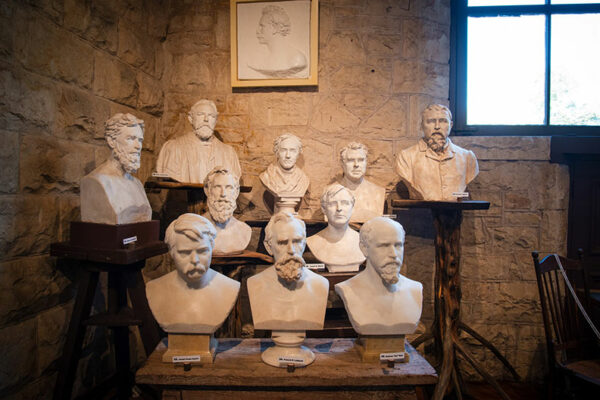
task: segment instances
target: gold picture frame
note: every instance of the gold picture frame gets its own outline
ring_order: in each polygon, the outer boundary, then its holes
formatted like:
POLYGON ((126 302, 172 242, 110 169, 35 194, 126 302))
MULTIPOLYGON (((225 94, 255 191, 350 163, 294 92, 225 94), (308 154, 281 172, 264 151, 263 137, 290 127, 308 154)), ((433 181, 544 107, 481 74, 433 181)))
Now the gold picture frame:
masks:
POLYGON ((231 75, 231 87, 310 86, 318 86, 318 0, 262 0, 230 0, 231 75))

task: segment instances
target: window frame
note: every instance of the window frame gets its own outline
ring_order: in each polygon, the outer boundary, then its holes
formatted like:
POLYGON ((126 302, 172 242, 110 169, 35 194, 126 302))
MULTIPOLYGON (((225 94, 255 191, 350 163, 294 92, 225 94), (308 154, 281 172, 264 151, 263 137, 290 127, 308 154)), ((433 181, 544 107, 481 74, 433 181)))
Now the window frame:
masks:
POLYGON ((450 71, 450 107, 454 118, 453 133, 459 136, 600 136, 600 126, 554 125, 549 125, 550 101, 551 51, 551 14, 575 14, 600 13, 600 4, 550 4, 550 0, 546 0, 544 5, 498 6, 467 6, 468 0, 451 0, 450 71), (545 125, 468 125, 466 120, 467 94, 467 27, 468 17, 475 16, 498 16, 539 15, 546 15, 545 52, 546 77, 545 82, 545 125))

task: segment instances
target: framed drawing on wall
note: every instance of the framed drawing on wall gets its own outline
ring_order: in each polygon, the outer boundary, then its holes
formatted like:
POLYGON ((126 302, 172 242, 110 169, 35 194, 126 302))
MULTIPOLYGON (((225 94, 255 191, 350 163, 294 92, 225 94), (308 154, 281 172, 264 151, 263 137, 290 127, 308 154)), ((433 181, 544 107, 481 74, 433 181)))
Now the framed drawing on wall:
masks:
POLYGON ((231 87, 309 86, 318 84, 318 0, 288 0, 280 1, 230 0, 231 60, 231 87))

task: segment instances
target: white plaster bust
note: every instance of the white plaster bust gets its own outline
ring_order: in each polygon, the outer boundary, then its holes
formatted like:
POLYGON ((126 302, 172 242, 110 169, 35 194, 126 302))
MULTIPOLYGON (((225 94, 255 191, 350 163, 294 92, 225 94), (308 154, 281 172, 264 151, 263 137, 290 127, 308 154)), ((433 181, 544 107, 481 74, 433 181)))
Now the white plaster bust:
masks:
POLYGON ((233 215, 236 208, 236 201, 239 194, 239 178, 235 176, 227 169, 223 167, 215 167, 207 176, 204 183, 204 190, 207 197, 208 212, 202 215, 214 224, 217 232, 213 250, 214 253, 229 253, 242 251, 247 247, 251 237, 252 231, 250 227, 245 223, 236 219, 233 215))
POLYGON ((292 28, 290 18, 285 10, 280 5, 267 5, 262 10, 262 14, 256 30, 256 36, 260 45, 266 46, 267 50, 267 56, 263 59, 254 59, 248 65, 251 69, 268 77, 279 78, 300 77, 304 77, 308 75, 307 71, 300 76, 297 74, 306 69, 308 65, 306 55, 292 45, 288 39, 292 28))
POLYGON ((89 174, 82 178, 80 185, 81 216, 82 221, 114 225, 142 222, 151 220, 152 211, 141 182, 132 175, 139 169, 142 149, 144 122, 130 114, 118 113, 105 122, 105 137, 108 145, 112 150, 110 158, 89 174))
POLYGON ((270 164, 265 171, 260 174, 260 180, 264 185, 274 196, 281 197, 297 197, 301 198, 305 193, 309 185, 309 178, 300 168, 296 166, 296 162, 302 151, 302 144, 299 138, 292 134, 287 133, 278 137, 274 142, 273 150, 277 158, 276 162, 270 164))
POLYGON ((342 298, 354 330, 361 335, 396 335, 413 333, 416 329, 422 312, 422 284, 400 275, 400 271, 403 260, 405 232, 400 224, 386 217, 377 217, 365 223, 360 230, 360 248, 367 258, 367 265, 365 270, 350 279, 335 285, 335 291, 342 298))
POLYGON ((166 231, 165 240, 169 247, 169 252, 177 269, 146 284, 146 292, 149 305, 156 320, 166 332, 174 333, 212 334, 220 327, 231 311, 237 299, 240 283, 209 268, 211 263, 213 242, 216 235, 215 227, 205 218, 196 214, 186 213, 171 223, 166 231))
POLYGON ((422 126, 424 137, 416 144, 400 152, 396 159, 396 171, 407 185, 411 198, 438 201, 452 201, 457 199, 452 194, 456 192, 464 192, 467 186, 477 175, 479 171, 477 160, 473 152, 454 145, 448 137, 452 127, 452 116, 450 111, 447 107, 437 104, 432 104, 425 108, 422 114, 422 126))
POLYGON ((343 170, 343 175, 340 183, 351 191, 355 199, 354 209, 350 221, 363 222, 375 217, 383 215, 386 193, 384 188, 369 181, 364 178, 366 172, 368 151, 367 147, 363 144, 356 142, 351 142, 340 151, 340 159, 343 170))
POLYGON ((157 173, 166 174, 180 182, 203 183, 207 174, 216 166, 224 166, 237 176, 241 176, 241 169, 237 155, 232 147, 223 143, 213 135, 218 115, 217 109, 213 101, 203 99, 194 104, 188 114, 188 120, 193 127, 193 131, 167 141, 160 150, 156 168, 157 173))
POLYGON ((360 264, 366 259, 359 247, 359 233, 348 227, 355 202, 354 197, 348 189, 339 184, 333 184, 326 187, 321 198, 321 209, 327 218, 328 224, 326 228, 307 239, 307 245, 315 257, 326 265, 330 272, 345 272, 358 271, 360 264))
POLYGON ((294 218, 292 214, 285 212, 280 212, 271 218, 265 230, 265 239, 264 243, 267 250, 275 258, 275 265, 248 279, 247 284, 254 326, 257 329, 296 331, 322 329, 325 315, 329 286, 327 279, 307 269, 302 256, 305 248, 306 238, 305 224, 302 220, 294 218))

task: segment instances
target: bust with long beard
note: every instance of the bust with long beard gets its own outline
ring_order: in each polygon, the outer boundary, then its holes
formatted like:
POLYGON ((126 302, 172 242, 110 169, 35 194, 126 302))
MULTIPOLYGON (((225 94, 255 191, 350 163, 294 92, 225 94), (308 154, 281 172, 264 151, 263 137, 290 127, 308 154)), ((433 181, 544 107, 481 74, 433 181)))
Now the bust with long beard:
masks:
POLYGON ((80 185, 81 215, 82 221, 114 225, 142 222, 151 220, 152 211, 141 182, 133 174, 139 169, 144 131, 144 122, 130 114, 118 113, 105 122, 105 137, 108 145, 112 150, 110 158, 83 178, 80 185))
POLYGON ((322 329, 325 315, 329 286, 327 279, 305 268, 305 263, 302 257, 306 243, 306 230, 304 222, 287 212, 281 212, 274 215, 270 220, 265 230, 265 239, 264 243, 267 250, 275 258, 275 264, 262 272, 248 279, 247 284, 253 320, 255 329, 260 329, 296 331, 322 329))
POLYGON ((226 168, 218 166, 208 173, 204 183, 204 189, 207 199, 208 211, 203 216, 213 223, 216 228, 217 234, 214 246, 213 253, 231 253, 243 251, 248 245, 250 241, 252 232, 251 228, 245 223, 236 219, 233 215, 236 208, 236 201, 240 191, 239 178, 233 174, 226 168))
POLYGON ((360 248, 368 260, 366 269, 352 278, 335 285, 335 291, 342 298, 354 330, 361 335, 399 335, 412 333, 416 330, 422 311, 422 283, 412 280, 400 274, 400 270, 403 262, 405 233, 401 225, 395 221, 384 217, 378 217, 365 222, 360 231, 360 248))

